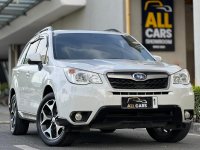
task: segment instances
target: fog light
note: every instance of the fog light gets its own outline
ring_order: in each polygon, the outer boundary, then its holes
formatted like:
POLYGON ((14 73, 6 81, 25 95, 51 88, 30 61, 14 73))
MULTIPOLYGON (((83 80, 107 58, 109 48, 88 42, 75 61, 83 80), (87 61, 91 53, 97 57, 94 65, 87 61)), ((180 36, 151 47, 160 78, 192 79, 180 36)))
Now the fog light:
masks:
POLYGON ((82 119, 82 114, 78 112, 78 113, 75 114, 75 117, 76 121, 81 121, 82 119))
POLYGON ((86 122, 90 116, 92 112, 90 111, 73 111, 72 113, 71 111, 70 117, 73 122, 78 122, 78 123, 82 122, 86 122))
POLYGON ((185 111, 185 119, 190 119, 191 118, 191 114, 187 111, 185 111))

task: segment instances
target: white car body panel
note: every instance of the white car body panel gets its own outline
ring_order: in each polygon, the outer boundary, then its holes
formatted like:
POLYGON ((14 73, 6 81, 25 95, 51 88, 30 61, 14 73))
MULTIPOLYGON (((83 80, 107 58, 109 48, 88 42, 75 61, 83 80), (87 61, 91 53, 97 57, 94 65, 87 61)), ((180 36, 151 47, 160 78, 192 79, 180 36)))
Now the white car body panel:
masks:
POLYGON ((170 65, 160 62, 154 62, 150 61, 142 62, 131 60, 121 60, 123 59, 117 60, 101 60, 96 59, 94 60, 68 60, 62 61, 64 60, 56 61, 56 65, 63 68, 67 67, 78 68, 80 69, 98 73, 103 74, 108 73, 106 72, 119 71, 154 71, 158 72, 162 71, 171 74, 175 73, 181 70, 182 69, 178 66, 174 65, 170 65))
MULTIPOLYGON (((15 90, 18 103, 19 112, 29 114, 36 119, 37 110, 43 98, 43 93, 46 86, 49 86, 53 89, 58 109, 58 113, 59 117, 67 119, 67 121, 74 125, 86 125, 90 124, 95 115, 101 107, 108 106, 121 106, 121 97, 132 95, 113 95, 113 92, 170 92, 166 95, 152 95, 158 98, 158 105, 178 105, 182 110, 182 114, 183 122, 187 122, 184 118, 184 109, 194 109, 194 96, 191 84, 186 85, 178 84, 173 84, 172 81, 171 75, 181 70, 180 66, 170 65, 165 63, 148 61, 144 62, 129 60, 116 60, 112 59, 104 60, 95 59, 91 60, 55 60, 53 56, 53 47, 51 34, 49 32, 48 40, 49 38, 48 59, 48 63, 43 65, 42 71, 39 71, 37 65, 22 65, 20 59, 17 66, 13 70, 12 80, 10 88, 15 90), (106 72, 115 72, 118 71, 140 71, 165 72, 169 74, 170 78, 169 88, 165 89, 157 89, 155 90, 151 89, 147 90, 143 89, 116 89, 112 88, 106 76, 106 72), (71 67, 98 73, 103 83, 101 84, 75 85, 69 82, 64 73, 64 68, 71 67), (70 119, 70 114, 74 111, 91 111, 92 113, 87 121, 88 122, 75 122, 70 119), (21 72, 18 74, 19 68, 21 72), (27 76, 27 71, 30 74, 27 76)), ((65 31, 67 33, 86 33, 90 31, 65 31)), ((118 33, 100 32, 91 32, 94 33, 120 34, 118 33)), ((144 97, 147 95, 133 95, 136 96, 144 97)))

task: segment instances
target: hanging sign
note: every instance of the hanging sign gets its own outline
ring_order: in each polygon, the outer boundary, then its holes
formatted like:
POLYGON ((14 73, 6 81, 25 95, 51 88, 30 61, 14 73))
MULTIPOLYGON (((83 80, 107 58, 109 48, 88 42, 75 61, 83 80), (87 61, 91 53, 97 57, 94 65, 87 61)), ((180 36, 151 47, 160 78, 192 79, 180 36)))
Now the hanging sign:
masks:
POLYGON ((173 0, 142 0, 142 25, 143 43, 146 48, 151 51, 173 51, 175 50, 174 41, 174 21, 173 4, 173 0))

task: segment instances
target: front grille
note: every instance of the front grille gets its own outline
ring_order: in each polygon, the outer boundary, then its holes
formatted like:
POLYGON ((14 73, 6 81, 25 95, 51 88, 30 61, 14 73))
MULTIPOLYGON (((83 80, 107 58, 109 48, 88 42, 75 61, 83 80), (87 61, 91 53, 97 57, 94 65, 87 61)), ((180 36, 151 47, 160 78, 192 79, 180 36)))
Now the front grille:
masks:
POLYGON ((112 87, 116 89, 166 89, 168 86, 168 75, 165 73, 144 73, 148 76, 154 75, 155 78, 148 79, 144 81, 136 81, 131 78, 133 73, 113 73, 112 72, 112 76, 108 77, 108 79, 112 87), (158 76, 162 75, 166 75, 165 77, 161 78, 156 78, 156 74, 158 76), (117 77, 117 76, 121 75, 123 77, 117 78, 117 77), (113 75, 116 75, 116 77, 112 77, 114 76, 113 75), (125 78, 122 78, 124 77, 125 75, 125 78), (127 75, 127 79, 126 77, 127 75))

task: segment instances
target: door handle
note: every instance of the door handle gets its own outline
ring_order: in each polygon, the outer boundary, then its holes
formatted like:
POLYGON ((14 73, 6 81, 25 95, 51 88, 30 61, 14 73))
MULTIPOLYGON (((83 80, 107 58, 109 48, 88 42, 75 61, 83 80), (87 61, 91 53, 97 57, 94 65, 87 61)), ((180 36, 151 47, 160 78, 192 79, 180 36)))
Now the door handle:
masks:
POLYGON ((27 79, 29 76, 30 78, 30 73, 28 71, 26 74, 27 79))
POLYGON ((20 71, 16 71, 16 76, 18 77, 20 73, 20 71))

